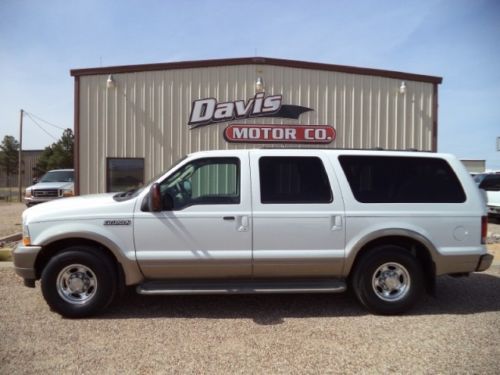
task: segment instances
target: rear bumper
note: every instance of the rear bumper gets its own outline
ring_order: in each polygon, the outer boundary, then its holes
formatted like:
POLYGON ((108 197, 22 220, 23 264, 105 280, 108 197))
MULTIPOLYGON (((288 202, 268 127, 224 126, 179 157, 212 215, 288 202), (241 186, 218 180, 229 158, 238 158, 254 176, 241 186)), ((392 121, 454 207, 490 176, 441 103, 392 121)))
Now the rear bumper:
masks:
POLYGON ((491 265, 493 261, 494 256, 493 255, 488 253, 481 256, 480 256, 478 264, 476 268, 476 272, 481 272, 487 270, 491 265))
POLYGON ((436 276, 448 274, 455 274, 475 272, 479 272, 484 271, 490 267, 493 261, 493 255, 485 252, 486 249, 481 250, 479 249, 483 254, 452 255, 442 256, 434 259, 436 267, 436 276))
POLYGON ((14 268, 16 273, 21 277, 26 280, 36 280, 35 263, 36 259, 41 249, 41 246, 25 246, 19 245, 14 249, 13 254, 14 268))

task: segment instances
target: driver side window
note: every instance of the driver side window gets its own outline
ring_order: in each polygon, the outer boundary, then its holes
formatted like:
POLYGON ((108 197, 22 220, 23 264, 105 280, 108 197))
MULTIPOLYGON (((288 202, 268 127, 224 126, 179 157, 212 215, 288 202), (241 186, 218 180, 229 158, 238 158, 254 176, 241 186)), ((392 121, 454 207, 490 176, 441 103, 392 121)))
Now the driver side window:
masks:
POLYGON ((206 158, 204 159, 199 159, 187 164, 160 184, 160 188, 162 199, 164 209, 181 210, 192 205, 233 204, 240 204, 240 167, 238 158, 206 158))

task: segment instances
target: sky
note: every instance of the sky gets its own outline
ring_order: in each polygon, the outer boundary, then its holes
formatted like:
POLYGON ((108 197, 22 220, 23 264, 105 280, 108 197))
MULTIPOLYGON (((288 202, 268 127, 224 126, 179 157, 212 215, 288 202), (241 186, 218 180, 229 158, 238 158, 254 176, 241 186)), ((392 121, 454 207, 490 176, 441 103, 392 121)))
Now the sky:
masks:
POLYGON ((28 116, 24 116, 23 149, 42 149, 61 137, 63 127, 73 128, 74 84, 69 69, 122 65, 222 58, 261 56, 399 71, 443 77, 443 83, 439 86, 438 137, 438 151, 452 153, 463 159, 486 159, 488 169, 500 169, 500 151, 496 151, 496 141, 500 134, 500 0, 430 0, 406 1, 402 0, 320 1, 269 0, 243 1, 96 0, 70 1, 0 0, 0 140, 9 134, 19 138, 19 113, 21 108, 32 114, 38 125, 28 116))

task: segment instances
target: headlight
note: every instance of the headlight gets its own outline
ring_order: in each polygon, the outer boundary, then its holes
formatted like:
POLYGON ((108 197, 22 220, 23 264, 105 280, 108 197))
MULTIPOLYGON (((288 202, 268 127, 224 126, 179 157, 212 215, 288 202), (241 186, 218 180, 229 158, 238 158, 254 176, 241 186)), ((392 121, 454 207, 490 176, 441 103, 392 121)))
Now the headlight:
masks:
POLYGON ((26 246, 30 246, 31 244, 31 240, 28 225, 23 225, 23 245, 26 246))
POLYGON ((31 197, 32 195, 32 189, 26 189, 25 193, 25 197, 31 197))
POLYGON ((70 189, 61 189, 60 192, 60 196, 65 197, 69 197, 74 196, 74 194, 73 189, 69 188, 70 189))

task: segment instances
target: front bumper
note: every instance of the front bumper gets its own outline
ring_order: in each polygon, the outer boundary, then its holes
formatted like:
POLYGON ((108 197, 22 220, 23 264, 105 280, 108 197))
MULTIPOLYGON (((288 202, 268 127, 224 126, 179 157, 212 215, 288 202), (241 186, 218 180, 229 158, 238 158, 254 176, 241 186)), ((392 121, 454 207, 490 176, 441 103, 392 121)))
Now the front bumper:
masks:
POLYGON ((476 268, 476 272, 481 272, 487 270, 491 265, 493 261, 494 257, 492 254, 487 253, 487 254, 482 255, 480 256, 478 264, 476 268))
POLYGON ((35 197, 31 196, 33 197, 24 197, 24 201, 26 205, 30 206, 33 205, 50 201, 61 198, 63 197, 35 197))
POLYGON ((42 248, 41 246, 24 246, 20 244, 14 249, 13 254, 14 268, 16 273, 21 277, 26 280, 36 280, 35 263, 36 259, 38 255, 42 248))

